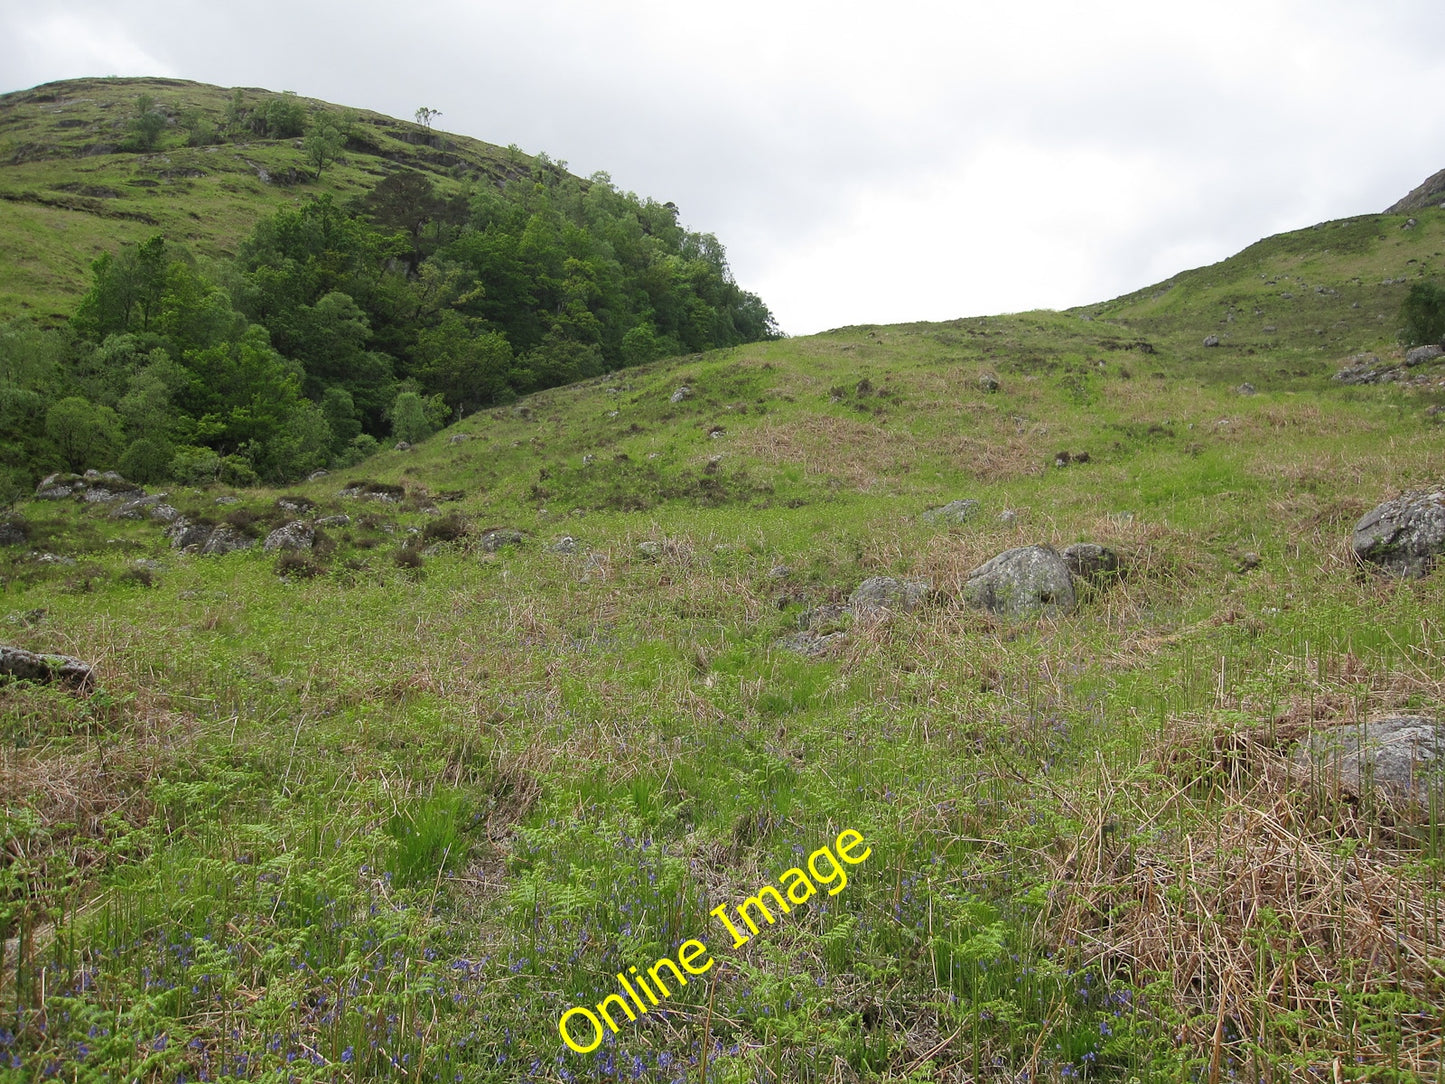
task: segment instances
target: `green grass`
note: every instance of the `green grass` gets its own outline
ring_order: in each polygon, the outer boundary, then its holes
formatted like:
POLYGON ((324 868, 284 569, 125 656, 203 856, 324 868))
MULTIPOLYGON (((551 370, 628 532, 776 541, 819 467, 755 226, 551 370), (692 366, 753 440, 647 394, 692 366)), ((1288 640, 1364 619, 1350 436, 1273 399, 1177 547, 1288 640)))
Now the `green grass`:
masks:
MULTIPOLYGON (((0 1078, 89 1080, 840 1081, 1442 1079, 1445 859, 1440 809, 1404 813, 1290 774, 1291 743, 1307 728, 1397 710, 1441 714, 1443 579, 1385 582, 1354 567, 1347 538, 1356 519, 1384 497, 1445 475, 1437 383, 1345 388, 1328 378, 1354 352, 1391 353, 1398 287, 1377 284, 1427 269, 1445 218, 1425 210, 1412 231, 1378 215, 1267 240, 1227 262, 1100 306, 927 325, 855 328, 656 363, 475 415, 421 445, 297 487, 320 515, 349 514, 303 571, 257 549, 216 559, 173 553, 155 524, 108 519, 104 506, 26 502, 27 545, 0 551, 0 615, 8 642, 93 660, 102 678, 91 695, 16 683, 0 687, 0 965, 0 1078), (968 571, 1006 547, 1083 540, 1114 546, 1128 563, 1117 583, 1084 590, 1077 614, 1018 625, 966 610, 956 599, 968 571), (708 912, 752 893, 847 828, 862 832, 873 851, 837 896, 812 899, 735 951, 708 912), (567 1051, 556 1021, 616 990, 616 973, 652 963, 702 938, 718 962, 590 1055, 567 1051), (806 609, 841 600, 875 574, 928 579, 936 593, 920 611, 877 624, 840 619, 847 641, 817 660, 778 647, 806 609), (926 526, 925 509, 967 496, 981 508, 964 526, 926 526), (405 487, 398 504, 338 497, 363 479, 405 487), (490 527, 518 528, 526 540, 488 553, 478 540, 490 527)), ((223 509, 212 491, 174 488, 168 500, 186 514, 270 529, 292 518, 262 489, 223 509)))

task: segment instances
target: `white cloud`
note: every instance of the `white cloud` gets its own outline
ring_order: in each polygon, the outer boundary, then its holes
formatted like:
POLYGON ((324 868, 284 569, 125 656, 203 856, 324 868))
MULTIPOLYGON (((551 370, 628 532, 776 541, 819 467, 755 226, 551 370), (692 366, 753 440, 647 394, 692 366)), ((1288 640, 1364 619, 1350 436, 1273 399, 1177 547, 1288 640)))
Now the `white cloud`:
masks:
POLYGON ((0 15, 0 67, 17 87, 79 74, 168 74, 222 84, 269 86, 407 117, 422 103, 442 110, 441 127, 567 160, 580 174, 606 169, 620 186, 680 204, 684 221, 723 239, 740 282, 772 304, 788 331, 1095 301, 1228 254, 1269 232, 1380 209, 1444 164, 1445 116, 1425 105, 1445 70, 1436 46, 1445 30, 1445 7, 1434 0, 1227 0, 1195 8, 1137 0, 1086 5, 1058 0, 1016 4, 762 0, 707 2, 536 0, 529 4, 281 2, 203 6, 172 0, 74 1, 61 16, 37 6, 0 15))

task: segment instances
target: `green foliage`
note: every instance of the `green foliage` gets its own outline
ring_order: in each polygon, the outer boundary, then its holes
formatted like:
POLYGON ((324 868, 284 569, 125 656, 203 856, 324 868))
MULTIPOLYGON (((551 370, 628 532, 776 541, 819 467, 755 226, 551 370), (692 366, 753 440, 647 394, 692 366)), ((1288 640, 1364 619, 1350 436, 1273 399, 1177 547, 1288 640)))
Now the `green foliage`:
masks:
POLYGON ((1422 281, 1412 283, 1399 311, 1402 325, 1401 338, 1407 345, 1436 344, 1445 343, 1445 286, 1433 281, 1422 281))
POLYGON ((109 407, 98 406, 81 397, 70 396, 52 405, 45 414, 45 432, 53 444, 60 459, 67 469, 77 472, 108 462, 115 453, 120 431, 118 416, 109 407))
POLYGON ((132 149, 147 152, 156 149, 159 139, 167 124, 167 116, 160 111, 154 98, 146 93, 136 98, 135 111, 130 123, 130 142, 132 149))
POLYGON ((407 391, 399 393, 391 408, 391 434, 396 440, 416 443, 424 439, 434 431, 433 423, 427 416, 426 409, 422 396, 415 392, 407 391))

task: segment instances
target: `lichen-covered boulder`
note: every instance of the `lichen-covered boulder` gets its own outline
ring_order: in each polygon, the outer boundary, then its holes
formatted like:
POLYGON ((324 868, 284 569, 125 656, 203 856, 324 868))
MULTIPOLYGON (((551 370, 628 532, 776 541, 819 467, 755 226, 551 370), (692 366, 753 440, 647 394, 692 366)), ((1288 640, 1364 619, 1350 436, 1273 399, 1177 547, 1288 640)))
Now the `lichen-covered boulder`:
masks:
POLYGON ((202 556, 222 555, 232 552, 250 549, 255 546, 257 541, 236 528, 228 525, 222 525, 215 528, 200 549, 202 556))
POLYGON ((165 532, 171 543, 173 549, 182 550, 198 549, 204 545, 214 530, 213 526, 194 522, 185 518, 179 518, 171 523, 165 532))
POLYGON ((1360 724, 1348 724, 1313 732, 1298 745, 1293 759, 1296 771, 1314 781, 1343 788, 1358 795, 1373 788, 1394 799, 1418 800, 1423 805, 1445 802, 1445 724, 1424 716, 1394 716, 1360 724))
POLYGON ((1376 507, 1358 522, 1352 535, 1352 548, 1359 559, 1378 566, 1387 573, 1404 578, 1419 578, 1429 573, 1445 547, 1445 490, 1409 492, 1376 507))
POLYGON ((263 543, 263 552, 273 552, 279 550, 310 550, 314 545, 316 532, 314 527, 302 521, 292 521, 270 532, 263 543))
POLYGON ((37 653, 16 647, 0 645, 0 680, 22 680, 46 684, 56 681, 79 690, 88 689, 94 682, 94 672, 90 664, 66 655, 37 653))
POLYGON ((849 598, 846 609, 856 617, 866 617, 880 615, 886 611, 893 613, 911 612, 920 606, 932 588, 927 581, 916 580, 902 581, 889 577, 872 577, 862 582, 849 598))
POLYGON ((1021 616, 1072 612, 1076 605, 1076 596, 1069 568, 1063 557, 1049 545, 1035 545, 1007 550, 972 571, 963 589, 963 600, 972 606, 1005 616, 1021 616))

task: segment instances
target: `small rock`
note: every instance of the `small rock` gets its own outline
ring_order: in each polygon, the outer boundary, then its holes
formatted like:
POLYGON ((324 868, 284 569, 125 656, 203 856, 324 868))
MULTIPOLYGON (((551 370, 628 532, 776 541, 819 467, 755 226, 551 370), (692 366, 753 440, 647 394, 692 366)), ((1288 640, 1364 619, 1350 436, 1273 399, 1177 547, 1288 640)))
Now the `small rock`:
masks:
POLYGON ((286 495, 276 499, 276 506, 281 510, 296 514, 305 514, 310 512, 316 507, 314 502, 308 498, 295 495, 286 495))
POLYGON ((241 503, 241 498, 229 495, 224 495, 216 498, 214 503, 218 505, 225 506, 233 505, 241 503))
POLYGON ((316 532, 310 524, 298 520, 290 522, 270 532, 263 543, 263 551, 268 553, 280 550, 298 551, 311 549, 314 545, 316 532))
POLYGON ((149 508, 149 514, 152 519, 164 523, 170 523, 179 518, 180 514, 177 508, 166 503, 159 503, 149 508))
POLYGON ((1062 551, 1061 555, 1070 572, 1081 579, 1100 581, 1115 577, 1120 572, 1122 564, 1116 552, 1109 548, 1098 544, 1081 542, 1069 545, 1062 551))
POLYGON ((75 559, 71 557, 47 552, 42 552, 35 557, 36 563, 47 564, 56 564, 66 566, 73 566, 77 563, 75 559))
POLYGON ((850 597, 847 604, 847 611, 859 617, 876 615, 884 611, 895 612, 910 612, 918 608, 931 590, 931 583, 918 580, 902 581, 889 577, 873 577, 863 581, 850 597))
POLYGON ((1427 363, 1445 355, 1445 351, 1438 345, 1431 344, 1416 347, 1407 352, 1404 364, 1408 367, 1412 367, 1427 363))
POLYGON ((1379 566, 1389 574, 1405 578, 1420 578, 1431 571, 1440 553, 1445 550, 1445 490, 1431 492, 1413 491, 1377 506, 1357 523, 1352 536, 1352 548, 1359 559, 1379 566))
POLYGON ((998 514, 997 518, 1000 523, 1007 525, 1011 525, 1017 522, 1019 518, 1019 514, 1016 510, 1008 509, 1004 509, 998 514))
POLYGON ((350 516, 345 514, 339 514, 322 517, 316 521, 319 526, 343 526, 348 525, 351 521, 350 516))
POLYGON ((680 403, 685 400, 691 397, 693 393, 691 387, 684 385, 677 388, 670 397, 670 402, 674 404, 680 403))
POLYGON ((811 657, 817 657, 846 642, 848 637, 846 632, 841 631, 820 635, 810 630, 804 630, 781 637, 776 643, 780 649, 811 657))
POLYGON ((1001 386, 999 379, 992 374, 985 374, 980 376, 977 382, 979 388, 987 393, 993 393, 999 391, 1001 386))
POLYGON ((326 469, 319 469, 308 474, 308 481, 316 481, 326 477, 330 474, 326 469))
POLYGON ((1215 335, 1211 334, 1203 340, 1203 346, 1208 348, 1211 347, 1216 347, 1220 345, 1220 339, 1215 335))
POLYGON ((0 546, 13 546, 27 544, 29 530, 28 525, 23 519, 13 518, 0 521, 0 546))
POLYGON ((85 690, 93 685, 95 678, 94 670, 91 665, 73 657, 57 654, 39 654, 16 647, 0 645, 0 675, 13 680, 22 680, 45 684, 57 681, 78 690, 85 690))
POLYGON ((1006 550, 971 572, 963 590, 964 601, 972 606, 1008 616, 1023 616, 1041 612, 1046 614, 1072 612, 1077 604, 1069 567, 1062 556, 1046 544, 1006 550))
POLYGON ((1356 794, 1373 787, 1395 799, 1417 799, 1423 806, 1445 802, 1445 724, 1424 716, 1394 716, 1360 724, 1348 724, 1313 732, 1301 743, 1292 759, 1297 770, 1313 781, 1338 783, 1356 794))
POLYGON ((664 549, 662 542, 648 540, 638 544, 637 550, 640 555, 651 559, 656 559, 662 556, 664 549))
POLYGON ((1245 396, 1251 396, 1255 395, 1257 390, 1255 386, 1249 382, 1244 382, 1236 389, 1239 394, 1245 396))
POLYGON ((768 573, 768 577, 772 579, 779 580, 788 578, 792 573, 792 569, 785 564, 780 564, 771 568, 768 573))
POLYGON ((1252 571, 1257 568, 1262 564, 1262 559, 1261 555, 1253 551, 1244 551, 1239 555, 1237 569, 1241 573, 1252 571))
POLYGON ((547 552, 563 555, 571 555, 577 552, 579 544, 575 537, 568 535, 559 539, 547 547, 547 552))
POLYGON ((471 439, 468 434, 458 433, 448 437, 448 445, 456 445, 467 442, 471 439))
POLYGON ((401 452, 406 452, 412 450, 412 444, 404 440, 402 441, 398 441, 394 446, 394 451, 401 452))
POLYGON ((979 501, 972 499, 958 499, 941 506, 929 509, 922 514, 922 522, 932 525, 960 525, 976 514, 979 508, 979 501))
POLYGON ((508 527, 487 529, 480 535, 478 541, 478 546, 483 552, 494 553, 506 546, 521 545, 525 540, 525 535, 517 529, 508 527))

